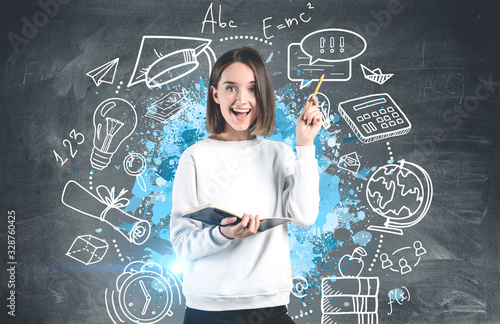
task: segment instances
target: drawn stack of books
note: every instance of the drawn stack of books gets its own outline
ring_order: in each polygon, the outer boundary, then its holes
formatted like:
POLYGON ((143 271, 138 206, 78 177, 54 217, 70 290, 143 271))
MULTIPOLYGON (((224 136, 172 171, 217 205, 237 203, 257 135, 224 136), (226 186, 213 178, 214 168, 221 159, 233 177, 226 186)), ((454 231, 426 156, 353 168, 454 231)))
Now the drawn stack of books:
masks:
POLYGON ((379 277, 327 277, 322 279, 322 294, 321 301, 322 319, 321 324, 378 324, 378 301, 379 281, 379 277))
POLYGON ((165 96, 161 98, 148 108, 147 114, 145 116, 156 120, 165 123, 169 121, 173 117, 181 111, 189 106, 191 101, 188 97, 189 92, 183 88, 182 92, 178 92, 172 91, 165 96))

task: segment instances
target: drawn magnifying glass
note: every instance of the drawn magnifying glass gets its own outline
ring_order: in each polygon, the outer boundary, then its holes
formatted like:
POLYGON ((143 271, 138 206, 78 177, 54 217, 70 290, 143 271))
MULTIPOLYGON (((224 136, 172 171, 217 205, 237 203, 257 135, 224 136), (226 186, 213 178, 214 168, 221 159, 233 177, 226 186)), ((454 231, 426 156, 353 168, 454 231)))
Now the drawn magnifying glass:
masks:
POLYGON ((146 160, 141 154, 137 153, 131 153, 124 159, 123 166, 124 164, 124 169, 127 174, 131 176, 135 176, 140 187, 144 191, 146 191, 146 184, 144 179, 142 175, 146 168, 146 160))

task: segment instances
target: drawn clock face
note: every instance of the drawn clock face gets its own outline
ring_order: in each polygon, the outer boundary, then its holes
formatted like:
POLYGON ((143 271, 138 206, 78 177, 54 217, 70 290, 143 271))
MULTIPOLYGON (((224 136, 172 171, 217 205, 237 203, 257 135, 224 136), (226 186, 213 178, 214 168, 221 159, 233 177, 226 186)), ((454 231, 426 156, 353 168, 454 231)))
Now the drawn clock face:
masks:
POLYGON ((135 322, 142 323, 155 323, 167 315, 172 316, 173 312, 170 309, 172 302, 172 293, 171 288, 167 281, 158 273, 150 271, 142 271, 131 275, 125 280, 120 290, 119 297, 120 307, 125 315, 135 322))

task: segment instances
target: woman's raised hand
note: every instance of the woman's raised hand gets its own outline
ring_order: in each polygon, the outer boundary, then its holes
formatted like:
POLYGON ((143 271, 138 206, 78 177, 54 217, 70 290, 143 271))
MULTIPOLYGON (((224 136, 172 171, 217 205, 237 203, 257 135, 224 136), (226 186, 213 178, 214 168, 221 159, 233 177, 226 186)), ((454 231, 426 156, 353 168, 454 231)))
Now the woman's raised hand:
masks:
POLYGON ((318 100, 316 96, 311 96, 312 104, 308 109, 309 101, 306 102, 306 105, 302 112, 297 121, 296 133, 298 146, 310 146, 314 145, 314 139, 319 131, 322 125, 322 116, 321 112, 318 107, 318 100))

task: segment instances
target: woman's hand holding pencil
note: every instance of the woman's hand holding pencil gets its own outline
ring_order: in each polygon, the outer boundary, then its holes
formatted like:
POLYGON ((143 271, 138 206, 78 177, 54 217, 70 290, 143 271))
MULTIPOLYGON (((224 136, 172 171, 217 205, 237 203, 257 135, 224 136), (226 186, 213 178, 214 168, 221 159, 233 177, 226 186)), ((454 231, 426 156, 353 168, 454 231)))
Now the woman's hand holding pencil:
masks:
POLYGON ((307 101, 306 105, 302 112, 297 121, 296 133, 297 139, 297 146, 310 146, 314 145, 314 139, 317 134, 322 126, 322 114, 318 107, 318 100, 316 96, 320 86, 323 80, 324 75, 322 75, 315 90, 313 96, 312 94, 311 100, 307 101))

